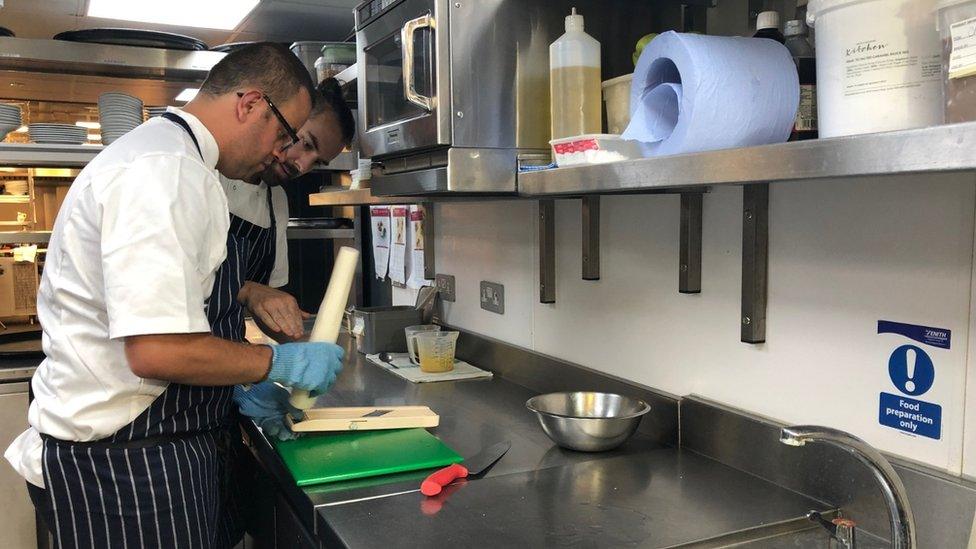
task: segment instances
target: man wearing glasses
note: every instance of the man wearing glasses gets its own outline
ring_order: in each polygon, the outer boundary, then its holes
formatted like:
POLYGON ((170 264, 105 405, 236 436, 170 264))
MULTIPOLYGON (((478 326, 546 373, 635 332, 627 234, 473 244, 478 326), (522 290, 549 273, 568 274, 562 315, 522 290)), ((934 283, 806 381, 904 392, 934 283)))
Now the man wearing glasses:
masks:
POLYGON ((328 390, 341 366, 342 348, 323 343, 291 343, 272 347, 239 343, 233 305, 245 280, 246 238, 231 223, 226 199, 217 174, 239 179, 269 168, 309 115, 313 90, 307 70, 287 48, 265 42, 236 50, 214 66, 194 101, 147 122, 104 149, 75 179, 55 222, 37 301, 46 358, 32 378, 33 401, 27 416, 31 427, 14 441, 4 455, 28 483, 28 489, 38 513, 60 547, 230 547, 238 534, 228 518, 227 448, 240 439, 235 412, 261 417, 261 391, 273 382, 316 392, 328 390))
POLYGON ((257 264, 249 272, 261 270, 261 276, 248 277, 238 297, 239 304, 248 311, 265 333, 279 342, 294 341, 303 337, 303 321, 308 315, 300 310, 294 297, 277 289, 288 283, 288 249, 286 229, 289 213, 284 184, 309 172, 317 162, 328 163, 350 144, 355 134, 355 122, 351 111, 343 98, 339 83, 331 77, 317 86, 313 108, 308 120, 297 132, 299 141, 275 156, 277 160, 260 174, 243 181, 221 177, 233 223, 251 225, 251 249, 257 250, 253 261, 265 265, 263 270, 257 264))

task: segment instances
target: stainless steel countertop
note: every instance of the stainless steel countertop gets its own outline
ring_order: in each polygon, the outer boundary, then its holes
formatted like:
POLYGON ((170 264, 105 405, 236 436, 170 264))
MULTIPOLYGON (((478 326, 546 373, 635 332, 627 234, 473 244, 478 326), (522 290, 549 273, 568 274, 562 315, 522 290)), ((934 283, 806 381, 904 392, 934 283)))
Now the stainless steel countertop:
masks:
POLYGON ((687 451, 664 447, 639 433, 619 449, 603 453, 578 453, 557 448, 545 435, 523 403, 535 393, 496 375, 494 380, 412 384, 371 363, 355 351, 349 338, 345 340, 348 361, 335 386, 318 400, 316 406, 391 405, 428 405, 441 416, 441 424, 431 431, 465 457, 501 440, 512 440, 512 448, 484 477, 457 487, 438 514, 429 518, 422 509, 419 483, 429 470, 298 489, 268 441, 249 423, 244 426, 255 453, 306 527, 323 539, 342 542, 354 547, 395 544, 408 537, 418 545, 424 541, 440 545, 453 540, 468 546, 506 544, 503 535, 524 544, 567 543, 574 539, 585 545, 617 545, 641 540, 653 548, 673 540, 691 540, 800 517, 809 509, 827 510, 825 505, 687 451))
POLYGON ((465 547, 634 547, 663 548, 703 541, 743 530, 803 517, 807 510, 824 507, 820 503, 688 451, 671 448, 624 456, 615 456, 543 470, 472 481, 431 502, 419 492, 319 509, 323 527, 332 532, 319 532, 326 545, 332 542, 352 547, 394 547, 407 538, 414 547, 460 546, 465 547))

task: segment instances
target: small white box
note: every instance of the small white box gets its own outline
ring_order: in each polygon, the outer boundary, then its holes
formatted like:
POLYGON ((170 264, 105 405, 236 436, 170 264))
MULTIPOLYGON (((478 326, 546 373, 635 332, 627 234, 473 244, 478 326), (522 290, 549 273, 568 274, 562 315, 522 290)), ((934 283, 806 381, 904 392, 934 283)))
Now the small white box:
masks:
POLYGON ((622 139, 619 135, 609 134, 589 134, 551 140, 550 143, 557 166, 562 167, 584 164, 596 164, 643 158, 639 142, 622 139))

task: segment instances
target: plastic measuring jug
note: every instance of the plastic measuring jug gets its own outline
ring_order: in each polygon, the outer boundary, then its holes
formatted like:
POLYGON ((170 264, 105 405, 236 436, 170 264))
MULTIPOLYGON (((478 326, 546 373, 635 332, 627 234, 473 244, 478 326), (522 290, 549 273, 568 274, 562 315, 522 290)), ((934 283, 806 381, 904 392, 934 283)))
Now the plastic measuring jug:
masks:
POLYGON ((420 363, 420 369, 425 372, 434 373, 447 372, 453 370, 456 345, 459 332, 454 331, 421 332, 414 336, 416 341, 420 363))

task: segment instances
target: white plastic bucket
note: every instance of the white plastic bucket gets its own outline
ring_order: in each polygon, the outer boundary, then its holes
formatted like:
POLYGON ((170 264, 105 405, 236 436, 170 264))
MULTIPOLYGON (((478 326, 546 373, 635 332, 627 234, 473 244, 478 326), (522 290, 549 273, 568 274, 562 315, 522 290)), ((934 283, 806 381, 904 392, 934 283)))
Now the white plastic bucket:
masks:
POLYGON ((606 108, 608 134, 621 134, 629 124, 630 118, 630 98, 633 73, 607 80, 602 83, 603 98, 606 108))
POLYGON ((940 124, 942 120, 941 46, 935 23, 934 9, 936 0, 809 0, 807 21, 816 27, 817 82, 819 137, 828 137, 905 129, 940 124))

